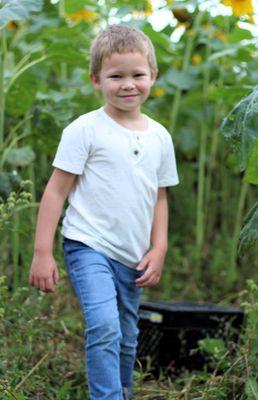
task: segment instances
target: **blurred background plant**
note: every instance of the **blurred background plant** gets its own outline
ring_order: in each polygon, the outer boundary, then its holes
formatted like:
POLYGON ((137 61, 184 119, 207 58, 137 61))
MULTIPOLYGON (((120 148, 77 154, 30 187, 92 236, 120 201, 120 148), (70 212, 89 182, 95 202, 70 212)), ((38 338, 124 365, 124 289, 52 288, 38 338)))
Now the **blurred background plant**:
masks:
MULTIPOLYGON (((32 256, 37 207, 52 169, 51 165, 63 128, 78 116, 100 106, 103 100, 93 89, 88 75, 89 49, 92 38, 103 28, 110 24, 125 23, 142 29, 154 42, 159 66, 159 76, 143 111, 166 126, 173 136, 177 157, 181 185, 169 191, 170 214, 169 245, 161 284, 156 288, 145 290, 145 299, 207 301, 222 304, 240 305, 239 293, 246 289, 247 279, 257 282, 258 248, 258 219, 257 190, 258 177, 257 38, 257 14, 252 0, 187 0, 183 1, 117 0, 58 0, 0 0, 0 231, 1 253, 0 275, 6 280, 1 290, 2 311, 1 318, 2 339, 7 338, 6 344, 2 344, 0 372, 7 380, 4 398, 82 399, 83 366, 76 349, 82 354, 80 314, 65 275, 60 244, 60 229, 58 228, 55 252, 60 269, 61 281, 57 294, 46 296, 28 289, 27 279, 32 256)), ((208 373, 180 377, 168 393, 162 391, 162 381, 158 387, 163 398, 178 398, 226 399, 231 386, 224 384, 229 375, 241 392, 238 399, 252 399, 252 393, 258 393, 252 371, 243 375, 243 366, 238 375, 233 367, 222 379, 208 373)), ((251 333, 246 329, 238 351, 256 346, 250 344, 251 333)), ((244 358, 247 364, 254 371, 255 359, 244 358)), ((211 348, 200 342, 200 352, 211 348)), ((140 396, 141 392, 141 375, 137 379, 140 396)), ((252 324, 252 332, 257 332, 257 325, 252 324)), ((151 385, 148 398, 155 392, 151 385)))

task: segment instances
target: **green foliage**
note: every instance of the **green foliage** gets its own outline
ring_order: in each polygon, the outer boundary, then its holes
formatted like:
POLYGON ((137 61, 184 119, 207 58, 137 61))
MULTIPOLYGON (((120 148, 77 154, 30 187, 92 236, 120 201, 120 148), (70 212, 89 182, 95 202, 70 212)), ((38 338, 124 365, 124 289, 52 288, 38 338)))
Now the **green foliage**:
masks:
MULTIPOLYGON (((258 183, 258 166, 257 162, 258 156, 258 135, 257 131, 258 121, 258 86, 254 86, 253 92, 239 102, 227 116, 224 120, 221 126, 222 133, 226 139, 230 141, 238 157, 238 160, 240 171, 246 170, 245 176, 244 178, 245 182, 256 184, 258 183)), ((238 248, 238 253, 242 255, 252 246, 257 242, 258 233, 257 226, 257 202, 248 214, 244 222, 245 224, 240 233, 240 240, 238 248)), ((235 234, 239 234, 236 229, 235 234)))
MULTIPOLYGON (((129 24, 140 28, 149 35, 155 46, 160 73, 154 88, 162 88, 161 96, 153 91, 149 101, 143 106, 143 111, 160 121, 172 132, 180 171, 181 183, 170 203, 172 210, 171 234, 179 233, 173 241, 171 253, 185 254, 182 261, 186 264, 184 279, 192 272, 189 287, 195 294, 186 290, 184 294, 196 298, 210 283, 204 283, 209 275, 217 288, 213 293, 202 294, 217 297, 221 288, 216 278, 218 265, 223 271, 223 253, 228 256, 232 233, 232 219, 239 225, 244 210, 240 210, 239 218, 235 219, 239 196, 238 189, 241 184, 241 177, 237 175, 234 164, 234 175, 230 175, 227 169, 232 163, 225 145, 219 136, 217 126, 231 107, 250 91, 257 81, 255 73, 257 66, 251 33, 235 24, 235 18, 220 16, 213 18, 208 11, 200 12, 197 1, 191 7, 189 2, 180 2, 180 7, 186 6, 190 23, 177 43, 170 40, 170 35, 179 28, 169 24, 159 32, 154 31, 144 12, 147 2, 127 1, 122 4, 119 0, 101 6, 95 2, 85 1, 63 1, 56 5, 45 2, 43 12, 36 14, 27 22, 18 24, 16 30, 6 27, 2 45, 6 50, 4 61, 5 126, 3 144, 0 148, 0 162, 6 196, 16 189, 7 175, 12 173, 13 154, 21 154, 20 148, 31 148, 29 158, 15 169, 23 179, 37 177, 34 187, 34 200, 41 197, 45 182, 51 171, 51 163, 63 128, 76 117, 99 106, 102 100, 92 87, 88 74, 89 45, 96 32, 111 21, 111 15, 118 18, 121 13, 127 17, 129 24), (95 22, 84 19, 72 22, 69 15, 86 10, 95 11, 99 17, 95 22), (203 237, 198 258, 194 250, 196 233, 203 237), (236 45, 232 57, 227 59, 222 52, 236 45), (251 40, 245 46, 246 63, 242 63, 243 40, 251 40), (143 11, 139 18, 134 18, 134 9, 143 11), (201 278, 196 277, 197 264, 200 264, 201 278), (194 64, 193 60, 196 55, 200 57, 199 64, 194 64), (241 72, 235 72, 235 64, 241 72), (220 236, 228 238, 220 241, 220 236), (197 230, 197 212, 199 217, 197 230), (198 195, 204 206, 197 199, 198 195)), ((169 275, 177 274, 180 283, 174 283, 173 279, 165 292, 171 296, 180 296, 184 281, 180 273, 181 259, 177 258, 177 265, 173 265, 173 257, 169 257, 169 275)), ((250 269, 242 265, 243 276, 239 282, 243 282, 250 269)), ((6 251, 5 266, 9 265, 8 259, 13 252, 10 247, 6 251)), ((255 164, 251 161, 247 176, 256 172, 255 164)), ((247 263, 255 270, 255 252, 247 263)), ((20 236, 22 252, 29 252, 27 245, 20 236)), ((245 208, 250 207, 253 188, 250 192, 245 208)), ((256 159, 256 152, 250 154, 250 160, 256 159)), ((236 263, 236 254, 232 252, 232 261, 236 263)), ((33 221, 32 212, 28 210, 29 218, 33 221)), ((174 2, 169 8, 179 8, 174 2)), ((227 272, 224 279, 232 280, 227 272)), ((230 288, 225 284, 225 291, 230 288)))
POLYGON ((17 190, 21 181, 21 179, 17 172, 18 171, 13 170, 12 172, 0 172, 0 197, 4 200, 6 200, 9 194, 10 194, 12 190, 17 190))
POLYGON ((79 12, 85 9, 96 9, 96 2, 95 2, 91 0, 90 1, 88 0, 87 1, 83 0, 73 0, 72 2, 68 0, 65 0, 64 3, 65 12, 69 14, 71 14, 79 12))
POLYGON ((244 301, 241 305, 245 308, 245 312, 247 316, 246 327, 245 334, 247 339, 241 352, 244 356, 246 364, 247 380, 245 384, 245 391, 248 400, 258 399, 258 388, 257 384, 258 368, 258 334, 257 336, 258 328, 258 285, 252 280, 247 280, 247 288, 240 294, 244 301))
POLYGON ((21 147, 18 149, 11 149, 8 153, 6 160, 7 163, 15 167, 23 167, 29 165, 35 158, 35 154, 32 149, 28 146, 23 146, 25 147, 21 147))
POLYGON ((223 355, 225 352, 225 344, 223 340, 221 339, 217 339, 208 338, 200 340, 199 340, 198 344, 201 351, 211 354, 213 354, 216 359, 220 359, 223 355))
MULTIPOLYGON (((4 275, 0 279, 0 344, 1 348, 0 359, 0 399, 16 398, 20 399, 65 400, 81 400, 87 398, 87 391, 85 387, 84 363, 83 327, 77 301, 71 297, 71 289, 61 268, 61 281, 57 294, 36 293, 27 287, 18 287, 14 294, 8 289, 4 275)), ((166 378, 161 374, 159 381, 155 380, 148 370, 142 370, 140 366, 135 370, 134 389, 136 400, 143 398, 166 400, 191 399, 212 400, 224 399, 255 400, 258 394, 256 379, 258 368, 257 352, 258 348, 257 338, 258 310, 258 286, 250 279, 246 285, 246 289, 240 293, 240 298, 246 317, 244 326, 237 343, 210 338, 203 339, 199 343, 199 351, 206 355, 211 360, 201 371, 191 371, 183 370, 180 375, 170 378, 166 378)))
POLYGON ((29 74, 28 70, 27 72, 22 74, 14 83, 10 89, 6 101, 6 112, 11 116, 19 116, 25 114, 27 110, 31 107, 35 98, 37 90, 39 77, 35 73, 33 74, 31 70, 29 74))
POLYGON ((251 399, 258 400, 258 385, 256 380, 254 379, 256 378, 249 378, 246 383, 245 386, 245 392, 247 396, 248 399, 253 400, 251 399))
POLYGON ((18 287, 15 293, 11 293, 6 284, 6 280, 3 275, 0 279, 0 344, 1 348, 0 361, 0 398, 22 398, 26 399, 37 398, 44 400, 73 400, 85 398, 84 392, 83 333, 80 313, 75 317, 71 316, 72 308, 69 298, 71 294, 68 286, 62 284, 58 295, 65 299, 65 309, 56 296, 48 296, 43 293, 31 292, 28 287, 18 287), (3 393, 7 396, 2 397, 3 393))
POLYGON ((244 179, 245 179, 245 181, 250 183, 253 184, 258 185, 258 138, 256 138, 249 158, 247 167, 244 179))
POLYGON ((32 12, 39 12, 43 5, 43 0, 6 0, 2 2, 3 6, 0 10, 0 29, 4 28, 7 23, 14 20, 22 20, 27 19, 32 12))
POLYGON ((189 90, 197 86, 199 86, 200 81, 196 75, 195 71, 190 69, 186 72, 176 70, 171 68, 163 77, 164 80, 166 84, 170 85, 177 88, 189 90))
MULTIPOLYGON (((10 188, 5 186, 5 192, 1 191, 3 195, 4 199, 0 196, 0 231, 7 228, 11 229, 10 226, 10 220, 13 215, 18 211, 29 206, 30 205, 31 195, 27 190, 28 186, 32 185, 30 181, 21 181, 16 192, 9 192, 10 188), (6 197, 7 195, 8 193, 8 197, 6 197)), ((1 174, 0 176, 0 184, 1 182, 1 174)))
MULTIPOLYGON (((239 102, 228 115, 224 118, 221 128, 224 137, 231 142, 234 150, 238 155, 240 172, 246 169, 249 157, 252 151, 258 137, 257 127, 258 125, 258 86, 256 86, 250 94, 239 102)), ((250 159, 249 164, 249 170, 251 167, 252 163, 250 159)), ((256 175, 257 178, 258 171, 256 175)))
MULTIPOLYGON (((144 0, 117 0, 98 2, 90 0, 63 0, 54 5, 50 1, 2 0, 0 7, 1 48, 0 53, 0 109, 5 112, 4 121, 0 112, 0 224, 1 258, 0 274, 6 274, 8 288, 1 285, 0 364, 1 388, 4 398, 55 400, 85 400, 83 340, 81 315, 64 278, 57 296, 32 293, 27 288, 27 274, 32 255, 35 215, 32 207, 41 196, 51 170, 51 164, 63 128, 78 116, 100 106, 103 100, 93 89, 88 75, 90 42, 97 32, 110 23, 127 23, 143 30, 153 41, 159 65, 159 76, 147 103, 143 105, 143 111, 166 126, 172 133, 178 161, 180 185, 169 193, 170 214, 169 247, 161 285, 144 292, 147 299, 206 301, 238 304, 238 292, 242 290, 246 279, 257 277, 257 203, 248 214, 240 236, 240 260, 235 251, 243 216, 257 199, 257 187, 249 186, 247 191, 242 191, 242 176, 237 168, 237 157, 246 182, 257 185, 257 97, 258 61, 252 33, 238 25, 236 16, 211 15, 208 9, 200 11, 198 1, 179 1, 161 5, 159 11, 171 9, 171 22, 158 32, 154 30, 146 15, 148 2, 144 0), (84 18, 72 21, 71 14, 87 10, 97 13, 96 19, 84 18), (218 128, 226 114, 223 125, 224 133, 236 152, 231 154, 218 128), (28 179, 34 183, 31 189, 19 187, 20 182, 28 179), (184 27, 177 24, 180 13, 188 21, 184 27), (197 232, 201 240, 198 256, 196 251, 197 232), (171 41, 171 35, 178 36, 177 41, 171 41), (230 258, 235 268, 229 268, 230 258)), ((257 364, 255 336, 258 330, 255 315, 255 285, 250 283, 244 294, 247 326, 236 348, 234 344, 212 338, 200 341, 198 350, 207 356, 207 364, 213 371, 186 371, 174 380, 154 381, 148 371, 135 371, 136 387, 135 399, 198 400, 252 400, 257 398, 256 372, 257 364)), ((58 230, 56 246, 56 259, 62 264, 58 230)))
POLYGON ((241 256, 245 252, 252 246, 256 243, 258 242, 258 202, 256 202, 252 208, 248 213, 244 220, 244 225, 240 233, 239 253, 241 256))

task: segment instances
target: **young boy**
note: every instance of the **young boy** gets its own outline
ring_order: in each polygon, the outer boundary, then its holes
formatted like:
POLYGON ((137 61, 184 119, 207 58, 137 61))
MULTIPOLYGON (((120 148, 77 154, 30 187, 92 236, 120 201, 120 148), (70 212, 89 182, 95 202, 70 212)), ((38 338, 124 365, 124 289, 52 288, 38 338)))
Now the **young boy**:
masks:
POLYGON ((53 164, 55 168, 45 190, 40 206, 36 231, 34 255, 28 280, 35 288, 47 292, 54 291, 58 281, 57 267, 52 254, 52 246, 55 232, 65 199, 69 196, 69 204, 62 227, 64 257, 69 277, 80 302, 86 323, 86 357, 90 399, 112 400, 131 399, 133 374, 136 351, 138 330, 137 325, 140 296, 143 287, 155 285, 159 282, 167 247, 168 210, 166 192, 166 187, 178 184, 178 178, 171 136, 163 126, 141 113, 140 107, 148 97, 157 75, 157 68, 153 45, 147 36, 138 30, 125 26, 112 26, 103 31, 93 42, 90 53, 90 76, 94 87, 102 92, 105 100, 104 106, 79 117, 65 128, 53 164))

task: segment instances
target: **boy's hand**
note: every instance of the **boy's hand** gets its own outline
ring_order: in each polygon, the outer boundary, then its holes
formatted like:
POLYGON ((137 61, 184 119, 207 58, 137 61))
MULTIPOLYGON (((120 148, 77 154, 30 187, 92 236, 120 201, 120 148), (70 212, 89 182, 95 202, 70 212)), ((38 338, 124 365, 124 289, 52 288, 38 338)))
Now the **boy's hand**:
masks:
POLYGON ((36 288, 44 292, 54 292, 58 283, 59 276, 57 266, 53 256, 47 253, 48 254, 39 254, 41 255, 34 254, 30 270, 29 279, 29 283, 36 288))
POLYGON ((146 268, 146 270, 142 276, 136 280, 136 287, 153 286, 159 283, 163 267, 166 252, 159 249, 152 248, 143 258, 136 268, 136 270, 142 270, 146 268))

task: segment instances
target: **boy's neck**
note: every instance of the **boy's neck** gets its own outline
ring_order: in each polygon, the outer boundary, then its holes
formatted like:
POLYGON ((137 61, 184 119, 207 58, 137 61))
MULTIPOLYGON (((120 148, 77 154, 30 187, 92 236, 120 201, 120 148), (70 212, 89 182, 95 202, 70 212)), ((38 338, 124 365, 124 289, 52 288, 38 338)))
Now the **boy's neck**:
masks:
POLYGON ((147 128, 147 121, 143 114, 142 114, 140 109, 138 109, 130 111, 125 111, 113 108, 106 104, 104 107, 105 112, 113 119, 125 127, 132 130, 136 129, 139 130, 146 130, 147 128))

